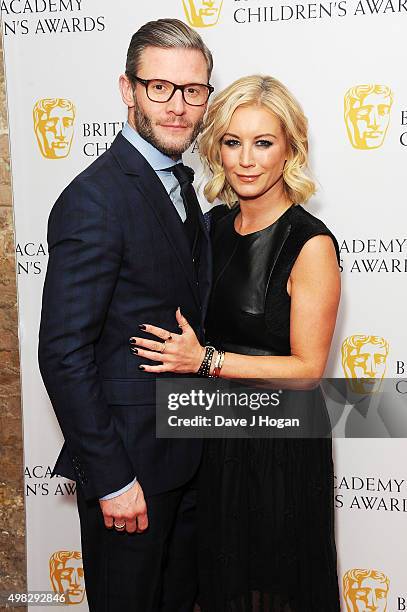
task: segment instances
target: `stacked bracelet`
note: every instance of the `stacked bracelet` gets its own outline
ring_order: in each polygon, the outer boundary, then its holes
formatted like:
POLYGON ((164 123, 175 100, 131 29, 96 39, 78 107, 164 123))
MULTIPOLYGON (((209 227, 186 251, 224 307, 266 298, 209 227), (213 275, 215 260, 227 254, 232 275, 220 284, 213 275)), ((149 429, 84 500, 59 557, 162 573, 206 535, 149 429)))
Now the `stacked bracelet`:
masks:
POLYGON ((197 372, 197 375, 200 376, 205 377, 209 377, 211 368, 212 360, 215 350, 215 348, 211 346, 206 346, 205 349, 205 355, 201 364, 197 372))
POLYGON ((224 360, 225 355, 225 351, 222 350, 218 350, 217 358, 216 359, 213 372, 211 377, 216 378, 220 377, 220 372, 222 368, 224 360))

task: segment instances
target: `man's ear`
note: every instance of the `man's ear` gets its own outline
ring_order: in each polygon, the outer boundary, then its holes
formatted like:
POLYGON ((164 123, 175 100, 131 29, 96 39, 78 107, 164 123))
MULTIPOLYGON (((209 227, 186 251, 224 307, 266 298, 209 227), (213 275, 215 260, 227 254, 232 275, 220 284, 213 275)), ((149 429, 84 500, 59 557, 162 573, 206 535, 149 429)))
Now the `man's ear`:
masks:
POLYGON ((135 97, 134 90, 132 84, 129 79, 124 73, 119 78, 119 86, 122 98, 124 103, 127 107, 131 108, 135 106, 135 97))

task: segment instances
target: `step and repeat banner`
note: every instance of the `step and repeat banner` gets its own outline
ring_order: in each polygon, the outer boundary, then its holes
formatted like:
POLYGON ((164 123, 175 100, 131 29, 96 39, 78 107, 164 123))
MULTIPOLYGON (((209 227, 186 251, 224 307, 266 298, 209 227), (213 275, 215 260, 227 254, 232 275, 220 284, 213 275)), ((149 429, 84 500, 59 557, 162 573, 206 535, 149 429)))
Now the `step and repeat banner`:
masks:
MULTIPOLYGON (((407 82, 403 63, 407 22, 407 2, 400 0, 349 0, 312 2, 285 0, 158 0, 148 3, 101 0, 0 0, 5 53, 16 230, 24 426, 28 570, 28 588, 35 591, 68 592, 67 604, 87 611, 75 494, 75 482, 49 477, 63 440, 38 370, 37 351, 41 296, 47 261, 46 226, 51 206, 67 183, 108 148, 127 116, 118 92, 118 77, 123 71, 130 35, 146 21, 163 17, 178 17, 198 30, 214 54, 215 66, 212 82, 218 91, 239 76, 254 73, 272 74, 286 84, 301 102, 310 121, 311 164, 320 189, 307 208, 323 219, 337 236, 341 250, 343 296, 327 374, 349 380, 355 377, 394 378, 401 403, 407 396, 407 352, 405 315, 407 263, 407 222, 405 184, 407 153, 407 82)), ((339 569, 343 610, 406 610, 407 520, 407 442, 403 439, 367 439, 362 436, 356 439, 335 439, 335 498, 339 569)), ((194 145, 185 158, 199 173, 200 161, 194 145)), ((355 387, 362 409, 368 390, 355 387)))

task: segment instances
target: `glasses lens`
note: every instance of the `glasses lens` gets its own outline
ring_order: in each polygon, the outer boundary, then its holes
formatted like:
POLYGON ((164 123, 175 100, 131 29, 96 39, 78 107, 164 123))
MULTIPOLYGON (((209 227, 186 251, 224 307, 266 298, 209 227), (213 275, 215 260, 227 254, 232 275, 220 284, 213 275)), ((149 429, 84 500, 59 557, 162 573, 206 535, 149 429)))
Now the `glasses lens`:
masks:
POLYGON ((171 96, 173 92, 174 87, 170 82, 162 80, 151 80, 148 85, 147 93, 149 98, 153 101, 160 102, 164 102, 168 100, 171 96))
MULTIPOLYGON (((174 85, 169 81, 155 79, 148 82, 147 94, 150 100, 157 102, 165 102, 170 99, 174 91, 174 85)), ((207 102, 209 95, 209 89, 204 84, 187 84, 183 88, 184 99, 188 104, 198 106, 203 105, 207 102)))
POLYGON ((208 88, 204 85, 200 84, 193 84, 187 85, 184 89, 184 96, 185 100, 188 104, 195 105, 201 105, 205 104, 208 98, 209 92, 208 88))

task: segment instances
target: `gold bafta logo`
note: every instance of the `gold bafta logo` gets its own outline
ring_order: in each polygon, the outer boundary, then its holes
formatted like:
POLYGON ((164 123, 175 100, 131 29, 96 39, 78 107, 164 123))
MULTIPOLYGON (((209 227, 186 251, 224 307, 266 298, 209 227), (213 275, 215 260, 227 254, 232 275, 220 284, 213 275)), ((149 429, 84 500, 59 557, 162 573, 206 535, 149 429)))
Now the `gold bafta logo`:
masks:
POLYGON ((348 337, 343 341, 341 349, 342 357, 342 364, 345 375, 349 381, 351 389, 356 393, 363 394, 375 392, 379 389, 386 370, 386 362, 389 351, 389 342, 382 337, 357 334, 348 337))
POLYGON ((217 24, 219 19, 223 3, 223 0, 182 0, 183 5, 188 24, 194 27, 200 28, 213 26, 217 24))
POLYGON ((65 593, 65 603, 68 605, 78 604, 82 602, 85 594, 84 575, 82 556, 80 552, 76 551, 56 551, 50 558, 49 565, 51 585, 55 593, 61 594, 65 593))
POLYGON ((387 603, 390 581, 388 577, 382 572, 370 569, 351 569, 346 572, 343 577, 343 595, 346 605, 347 612, 387 612, 387 603))
POLYGON ((353 86, 346 92, 344 102, 344 117, 349 139, 354 148, 366 150, 378 148, 382 146, 389 126, 391 109, 393 102, 393 93, 388 86, 373 84, 362 85, 353 86))
POLYGON ((76 110, 74 104, 69 100, 59 98, 37 100, 33 110, 34 129, 39 147, 42 154, 45 158, 52 159, 59 159, 67 157, 70 152, 73 137, 75 116, 76 110))

